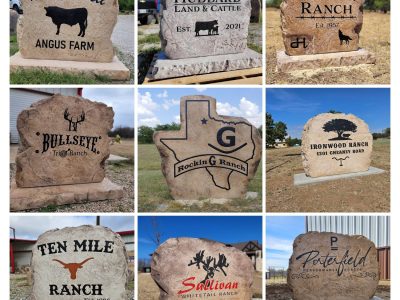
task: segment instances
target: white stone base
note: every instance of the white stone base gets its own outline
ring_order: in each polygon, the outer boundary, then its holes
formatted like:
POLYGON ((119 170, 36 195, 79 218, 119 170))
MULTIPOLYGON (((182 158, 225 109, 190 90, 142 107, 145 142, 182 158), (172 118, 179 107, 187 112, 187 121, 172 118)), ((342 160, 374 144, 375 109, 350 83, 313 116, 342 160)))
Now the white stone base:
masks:
POLYGON ((287 55, 284 51, 277 51, 277 70, 280 72, 288 72, 300 70, 315 69, 331 67, 353 66, 363 64, 375 64, 376 60, 374 54, 370 52, 365 49, 360 49, 356 51, 344 52, 339 52, 323 54, 306 55, 292 56, 287 55))
POLYGON ((45 207, 49 205, 60 205, 105 200, 119 199, 123 197, 123 188, 117 185, 105 177, 102 182, 96 183, 66 185, 26 188, 21 188, 17 187, 15 181, 12 181, 10 195, 10 211, 17 211, 45 207))
POLYGON ((112 63, 88 62, 74 61, 52 60, 28 59, 23 58, 19 52, 10 58, 10 72, 21 70, 26 70, 39 69, 44 71, 48 71, 60 73, 81 74, 89 75, 106 76, 113 80, 125 81, 130 79, 130 71, 115 55, 112 63))
POLYGON ((245 69, 256 68, 262 66, 262 55, 250 49, 246 49, 243 53, 211 56, 179 59, 168 59, 163 52, 160 52, 154 56, 152 63, 147 74, 147 79, 152 80, 181 77, 186 76, 205 74, 245 69))
POLYGON ((305 173, 295 174, 294 177, 294 185, 297 186, 305 185, 335 180, 352 178, 355 177, 365 176, 379 174, 386 172, 386 171, 378 168, 372 167, 370 167, 368 171, 362 172, 344 174, 328 176, 316 177, 315 178, 306 176, 306 174, 305 173))

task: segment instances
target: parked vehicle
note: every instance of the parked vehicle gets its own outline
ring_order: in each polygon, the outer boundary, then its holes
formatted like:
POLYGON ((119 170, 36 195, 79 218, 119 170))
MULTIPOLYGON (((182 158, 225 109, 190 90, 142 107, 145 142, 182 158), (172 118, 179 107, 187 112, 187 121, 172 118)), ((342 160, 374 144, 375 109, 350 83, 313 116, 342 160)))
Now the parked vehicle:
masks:
POLYGON ((138 17, 140 24, 144 25, 148 25, 153 23, 155 21, 156 25, 158 23, 159 19, 159 0, 139 0, 138 11, 138 17))
POLYGON ((16 11, 20 14, 22 14, 23 13, 21 5, 20 0, 10 0, 10 9, 14 9, 16 11))

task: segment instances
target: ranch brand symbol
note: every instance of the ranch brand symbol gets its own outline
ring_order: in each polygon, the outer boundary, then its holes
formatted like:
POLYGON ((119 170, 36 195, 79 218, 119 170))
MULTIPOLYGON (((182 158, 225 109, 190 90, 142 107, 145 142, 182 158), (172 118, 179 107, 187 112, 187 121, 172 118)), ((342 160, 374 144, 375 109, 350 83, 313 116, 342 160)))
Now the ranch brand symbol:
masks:
POLYGON ((220 243, 212 241, 192 238, 174 238, 168 240, 159 247, 152 256, 151 273, 153 278, 156 282, 160 289, 160 299, 187 299, 192 298, 245 300, 251 299, 252 293, 251 288, 253 281, 253 277, 254 269, 250 259, 242 252, 233 247, 228 247, 220 243), (174 252, 179 259, 170 256, 174 252))
POLYGON ((111 34, 116 23, 119 9, 117 0, 102 0, 98 1, 86 0, 70 0, 66 1, 46 0, 22 0, 22 6, 24 9, 24 15, 20 19, 18 30, 19 51, 24 58, 64 60, 95 62, 111 62, 114 56, 114 52, 111 40, 111 34))
POLYGON ((251 11, 251 0, 162 0, 161 27, 161 36, 163 49, 168 57, 172 59, 240 53, 244 52, 247 48, 247 37, 251 11))
POLYGON ((363 0, 308 0, 304 1, 298 0, 284 0, 281 5, 281 14, 282 30, 286 53, 289 55, 298 55, 350 51, 358 50, 359 36, 362 27, 363 15, 363 0))
POLYGON ((127 256, 124 243, 120 236, 116 234, 109 229, 101 226, 88 226, 70 227, 59 230, 51 230, 46 232, 39 237, 33 249, 32 261, 33 285, 31 300, 62 299, 105 299, 114 300, 127 299, 125 285, 128 279, 127 256))
POLYGON ((162 168, 173 197, 177 199, 198 199, 204 197, 241 198, 246 191, 248 182, 255 174, 260 158, 261 141, 256 128, 242 118, 219 116, 216 112, 216 102, 214 98, 203 96, 189 96, 181 98, 181 131, 155 132, 154 140, 162 158, 162 168))
POLYGON ((369 133, 368 126, 365 122, 353 115, 327 113, 318 115, 308 121, 304 128, 302 138, 302 151, 303 165, 307 176, 316 177, 366 171, 369 169, 372 150, 372 135, 369 133))
POLYGON ((290 259, 288 273, 287 277, 289 286, 292 290, 293 294, 293 299, 302 299, 306 300, 317 299, 335 300, 338 299, 346 300, 361 299, 369 300, 374 296, 379 280, 379 275, 377 257, 377 251, 374 244, 366 238, 362 236, 350 236, 333 233, 323 233, 311 232, 297 237, 293 245, 293 253, 290 259))
POLYGON ((40 101, 20 113, 18 117, 17 127, 21 138, 20 146, 16 161, 17 167, 16 180, 18 187, 27 187, 82 183, 99 182, 103 180, 105 175, 104 162, 109 155, 109 143, 108 132, 112 127, 114 114, 111 108, 101 103, 94 102, 78 97, 56 95, 50 98, 40 101))

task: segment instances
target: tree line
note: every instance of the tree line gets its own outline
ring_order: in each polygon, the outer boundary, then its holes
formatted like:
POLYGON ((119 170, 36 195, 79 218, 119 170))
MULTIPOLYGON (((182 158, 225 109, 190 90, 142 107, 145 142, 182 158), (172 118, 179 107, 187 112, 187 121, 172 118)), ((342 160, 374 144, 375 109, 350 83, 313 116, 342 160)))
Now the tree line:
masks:
MULTIPOLYGON (((370 10, 376 11, 380 11, 384 13, 386 13, 391 10, 390 9, 390 0, 365 0, 364 4, 364 8, 370 10)), ((267 7, 272 7, 279 8, 282 1, 283 0, 267 0, 267 7)))
POLYGON ((148 126, 140 126, 138 129, 138 143, 141 144, 150 144, 154 143, 153 140, 153 135, 155 131, 169 131, 173 130, 175 131, 180 130, 180 124, 178 124, 173 122, 169 124, 157 125, 157 126, 153 128, 148 126))
POLYGON ((134 128, 130 127, 122 127, 120 126, 109 132, 108 135, 110 137, 114 137, 118 136, 121 138, 131 139, 135 137, 134 132, 134 128))

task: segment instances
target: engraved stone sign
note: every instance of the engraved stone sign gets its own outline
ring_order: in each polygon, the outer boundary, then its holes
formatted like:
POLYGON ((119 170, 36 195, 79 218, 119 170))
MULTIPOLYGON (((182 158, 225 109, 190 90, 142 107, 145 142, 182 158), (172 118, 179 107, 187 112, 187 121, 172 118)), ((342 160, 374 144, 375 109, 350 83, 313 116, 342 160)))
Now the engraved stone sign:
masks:
POLYGON ((163 49, 167 57, 172 59, 219 55, 238 53, 244 52, 247 48, 247 44, 248 26, 250 21, 251 7, 251 0, 197 0, 193 1, 183 0, 162 0, 162 12, 161 25, 160 29, 163 49))
POLYGON ((109 147, 110 139, 107 134, 113 128, 113 119, 114 113, 112 108, 103 103, 95 102, 79 97, 56 95, 50 98, 37 102, 27 109, 21 112, 18 117, 17 126, 21 139, 20 145, 16 161, 17 167, 16 182, 19 187, 30 187, 56 185, 84 183, 101 182, 105 176, 104 163, 110 153, 109 147))
POLYGON ((119 11, 118 0, 100 0, 96 1, 86 0, 70 0, 66 1, 46 0, 22 0, 22 5, 24 13, 20 20, 18 28, 18 42, 20 52, 23 58, 38 59, 63 60, 67 60, 91 62, 112 62, 114 55, 113 46, 111 40, 111 35, 116 24, 119 11))
POLYGON ((377 288, 379 280, 379 271, 377 257, 377 251, 373 242, 362 236, 351 236, 333 233, 325 233, 311 232, 298 236, 295 240, 293 246, 293 253, 290 259, 287 278, 288 284, 293 293, 293 300, 312 300, 319 299, 330 300, 368 300, 373 297, 377 288))
POLYGON ((121 237, 109 229, 101 226, 93 226, 85 225, 77 227, 69 227, 47 231, 39 237, 32 251, 33 288, 30 300, 73 299, 104 299, 117 300, 128 299, 126 289, 128 278, 127 256, 124 242, 121 237))
POLYGON ((154 140, 162 159, 162 171, 166 179, 172 196, 177 199, 223 198, 227 199, 244 197, 249 182, 256 172, 261 156, 261 139, 256 128, 243 118, 235 117, 219 116, 216 111, 216 99, 206 96, 186 96, 181 99, 180 109, 181 127, 180 131, 159 131, 154 133, 154 140))
POLYGON ((307 122, 303 129, 302 142, 302 157, 304 170, 307 176, 316 177, 367 171, 370 167, 373 139, 366 123, 362 120, 353 115, 325 113, 318 115, 307 122))
POLYGON ((363 19, 363 0, 307 0, 303 1, 295 0, 284 0, 281 5, 281 15, 282 31, 286 54, 291 55, 299 55, 338 52, 359 50, 359 35, 362 27, 363 19))
POLYGON ((105 162, 110 154, 108 133, 113 127, 113 121, 114 113, 112 108, 103 103, 90 101, 81 97, 55 95, 49 98, 36 102, 19 114, 17 122, 17 127, 20 137, 20 142, 16 159, 16 175, 11 190, 11 210, 18 210, 45 206, 51 204, 61 204, 121 198, 123 194, 122 188, 105 178, 105 162))
POLYGON ((229 247, 218 242, 208 240, 192 238, 171 238, 162 244, 155 252, 152 256, 151 269, 151 273, 152 277, 160 288, 160 299, 164 300, 198 298, 232 300, 248 300, 252 299, 252 289, 254 268, 252 263, 245 253, 233 247, 229 247))

